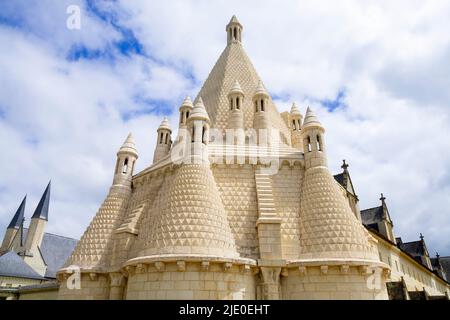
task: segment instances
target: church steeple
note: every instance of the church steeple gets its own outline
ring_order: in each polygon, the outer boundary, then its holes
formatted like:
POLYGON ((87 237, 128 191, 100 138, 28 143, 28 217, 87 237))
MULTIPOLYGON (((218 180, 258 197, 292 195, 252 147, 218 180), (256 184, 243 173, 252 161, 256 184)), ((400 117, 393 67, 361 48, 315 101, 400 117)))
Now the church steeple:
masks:
POLYGON ((28 196, 25 196, 16 212, 6 230, 6 232, 3 239, 2 245, 0 249, 0 253, 9 249, 13 240, 21 226, 23 222, 24 218, 24 213, 26 202, 26 197, 28 196))
POLYGON ((227 35, 227 44, 236 43, 241 43, 242 41, 242 33, 243 27, 234 14, 230 21, 227 25, 226 27, 227 35))

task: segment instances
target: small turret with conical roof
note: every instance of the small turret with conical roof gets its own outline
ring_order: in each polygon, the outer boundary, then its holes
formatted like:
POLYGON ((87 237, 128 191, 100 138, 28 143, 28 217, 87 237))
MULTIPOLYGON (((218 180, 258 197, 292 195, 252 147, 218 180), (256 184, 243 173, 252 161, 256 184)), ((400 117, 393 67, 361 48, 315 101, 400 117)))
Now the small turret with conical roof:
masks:
POLYGON ((289 116, 290 116, 291 136, 291 143, 293 147, 299 149, 303 151, 303 145, 301 137, 301 129, 302 115, 295 102, 292 105, 291 110, 289 116))
POLYGON ((2 245, 0 249, 0 253, 10 249, 10 247, 24 219, 24 214, 26 203, 26 199, 27 197, 26 194, 21 203, 9 224, 6 230, 3 240, 2 245))
POLYGON ((168 120, 166 116, 164 118, 157 130, 157 140, 154 154, 153 163, 155 163, 159 161, 163 158, 168 154, 169 154, 172 143, 171 134, 172 131, 168 120))
POLYGON ((117 158, 114 176, 113 182, 113 186, 123 186, 131 189, 131 181, 134 169, 135 162, 138 158, 138 154, 136 148, 134 139, 131 133, 129 134, 117 153, 117 158))
POLYGON ((242 39, 242 33, 243 27, 241 23, 240 23, 235 15, 233 15, 229 23, 228 23, 226 27, 227 35, 227 42, 228 44, 235 43, 241 43, 242 39))
POLYGON ((228 95, 230 106, 230 114, 228 120, 228 124, 227 128, 232 129, 244 129, 244 117, 242 108, 244 100, 244 94, 238 81, 236 80, 228 95))
POLYGON ((179 109, 180 117, 179 127, 182 128, 186 128, 187 120, 189 117, 190 113, 191 113, 193 108, 193 104, 190 97, 188 96, 186 96, 179 109))
POLYGON ((188 119, 187 124, 187 129, 191 140, 190 153, 191 158, 190 159, 190 163, 208 162, 208 154, 207 147, 209 140, 210 119, 207 112, 201 97, 200 96, 194 107, 191 114, 188 119))
POLYGON ((324 136, 325 130, 311 109, 308 106, 303 125, 301 131, 301 137, 303 142, 303 146, 305 158, 305 169, 318 166, 327 166, 326 149, 325 151, 324 136))
POLYGON ((255 130, 262 129, 267 129, 270 127, 270 123, 268 115, 269 95, 263 84, 264 83, 259 79, 258 85, 253 96, 252 101, 254 106, 255 112, 254 116, 253 127, 255 130))

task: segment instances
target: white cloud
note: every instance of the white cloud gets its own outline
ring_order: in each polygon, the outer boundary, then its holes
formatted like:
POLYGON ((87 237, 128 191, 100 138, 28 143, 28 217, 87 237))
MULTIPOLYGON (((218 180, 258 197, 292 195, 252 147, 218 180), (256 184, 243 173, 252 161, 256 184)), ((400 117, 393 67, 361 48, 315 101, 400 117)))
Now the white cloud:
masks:
POLYGON ((160 114, 143 114, 138 111, 158 109, 158 101, 163 101, 174 114, 171 119, 173 128, 177 125, 176 110, 185 93, 194 96, 225 45, 225 26, 232 14, 236 14, 244 26, 244 46, 269 90, 277 99, 280 111, 288 110, 291 100, 297 101, 303 111, 311 104, 326 127, 330 169, 337 173, 342 159, 346 158, 363 207, 377 206, 380 191, 385 193, 397 234, 408 240, 417 239, 420 231, 426 236, 430 249, 450 255, 450 152, 450 103, 448 62, 450 58, 450 5, 445 1, 276 1, 214 1, 164 1, 127 1, 99 3, 102 9, 113 10, 120 25, 130 29, 143 46, 146 55, 117 56, 115 62, 88 60, 69 62, 63 59, 73 44, 81 42, 91 49, 104 48, 122 37, 118 29, 85 11, 82 32, 69 34, 65 28, 65 4, 37 4, 32 8, 10 4, 5 12, 20 12, 29 28, 0 27, 0 110, 7 110, 5 119, 0 118, 0 149, 9 151, 0 160, 0 167, 9 169, 0 174, 0 202, 0 222, 5 226, 24 192, 32 193, 27 210, 36 203, 49 177, 54 178, 52 215, 48 229, 73 236, 79 236, 91 219, 108 188, 117 149, 129 130, 135 134, 140 154, 138 170, 145 168, 152 160, 154 132, 161 118, 160 114), (318 102, 325 99, 333 100, 343 90, 345 107, 329 112, 318 102), (120 115, 125 112, 137 113, 128 121, 123 121, 120 115))

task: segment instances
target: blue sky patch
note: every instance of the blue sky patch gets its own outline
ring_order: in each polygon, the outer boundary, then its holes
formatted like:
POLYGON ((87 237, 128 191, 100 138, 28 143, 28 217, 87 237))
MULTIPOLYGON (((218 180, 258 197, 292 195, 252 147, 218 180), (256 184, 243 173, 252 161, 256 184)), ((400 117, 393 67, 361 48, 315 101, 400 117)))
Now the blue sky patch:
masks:
POLYGON ((346 107, 344 100, 346 95, 346 91, 343 89, 341 89, 333 100, 329 99, 325 99, 317 101, 319 102, 325 107, 326 107, 328 111, 332 112, 336 110, 337 108, 342 107, 346 107))

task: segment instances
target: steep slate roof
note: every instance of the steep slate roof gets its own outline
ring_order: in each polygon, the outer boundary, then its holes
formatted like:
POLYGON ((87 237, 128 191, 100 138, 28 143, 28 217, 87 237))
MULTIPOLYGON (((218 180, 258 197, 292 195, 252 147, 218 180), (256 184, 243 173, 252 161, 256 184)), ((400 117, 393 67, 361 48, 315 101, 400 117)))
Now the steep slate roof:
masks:
MULTIPOLYGON (((44 236, 40 247, 39 247, 42 257, 44 261, 47 266, 45 277, 50 278, 55 278, 57 270, 61 268, 72 252, 77 244, 78 240, 48 233, 44 233, 44 236)), ((28 232, 28 228, 24 228, 24 238, 26 238, 28 232)))
POLYGON ((446 257, 441 257, 439 258, 440 262, 445 274, 446 274, 447 281, 450 282, 450 256, 444 256, 446 257))
POLYGON ((36 272, 16 253, 12 251, 5 251, 0 257, 0 276, 11 277, 16 277, 34 279, 40 279, 45 280, 36 272))
POLYGON ((14 228, 17 229, 19 228, 21 224, 24 217, 24 213, 26 201, 26 197, 28 196, 25 196, 15 214, 13 218, 7 228, 8 229, 14 228))
POLYGON ((422 241, 418 240, 420 241, 416 241, 401 243, 399 245, 400 249, 401 249, 407 252, 413 256, 424 256, 426 251, 422 241))
POLYGON ((360 211, 363 224, 367 225, 375 223, 382 221, 383 217, 383 206, 378 206, 380 207, 376 207, 368 209, 362 210, 360 211))
POLYGON ((32 219, 38 218, 39 219, 43 219, 48 221, 48 214, 49 208, 50 194, 51 182, 49 182, 38 204, 32 217, 32 219))

